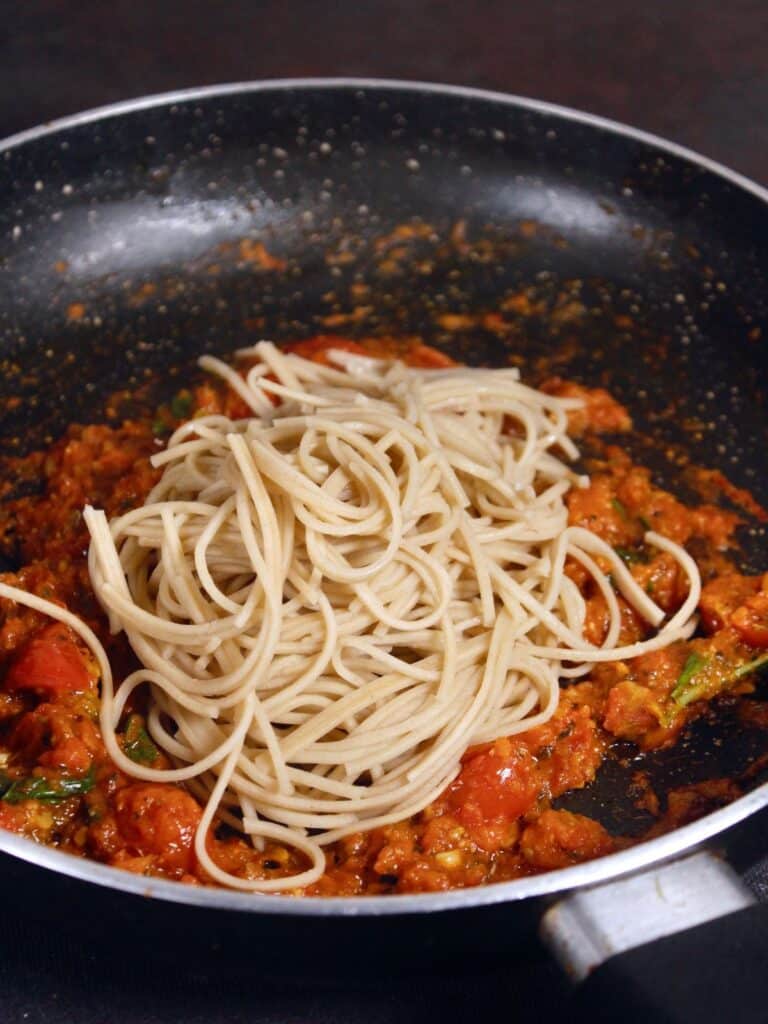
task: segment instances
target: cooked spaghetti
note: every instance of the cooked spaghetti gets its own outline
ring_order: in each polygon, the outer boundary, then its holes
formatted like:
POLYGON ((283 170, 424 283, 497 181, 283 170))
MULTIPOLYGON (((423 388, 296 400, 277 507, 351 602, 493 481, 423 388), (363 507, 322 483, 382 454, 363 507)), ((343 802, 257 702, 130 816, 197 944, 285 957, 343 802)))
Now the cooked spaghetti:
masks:
POLYGON ((324 846, 346 835, 406 819, 432 802, 455 779, 468 746, 532 729, 556 710, 560 679, 581 677, 593 663, 636 657, 692 635, 700 589, 697 566, 680 546, 649 530, 644 541, 675 559, 688 582, 688 596, 668 620, 609 544, 582 527, 569 525, 565 493, 587 483, 564 463, 578 454, 566 431, 568 410, 578 404, 521 385, 516 370, 412 370, 399 363, 336 352, 327 367, 262 343, 240 354, 254 363, 244 377, 210 356, 201 365, 233 386, 253 414, 243 419, 204 415, 181 426, 153 461, 164 473, 143 505, 109 521, 104 513, 88 507, 90 579, 115 631, 124 630, 142 665, 114 691, 103 651, 88 637, 102 667, 101 728, 108 753, 118 768, 143 780, 185 783, 206 805, 194 840, 197 859, 209 877, 225 885, 259 891, 304 888, 324 874, 324 846), (235 876, 212 860, 205 839, 217 819, 261 842, 276 840, 306 854, 307 869, 274 880, 235 876), (147 729, 176 767, 165 769, 138 764, 126 755, 115 734, 135 690, 148 687, 151 693, 147 729), (579 563, 606 602, 607 627, 600 647, 586 641, 583 593, 564 570, 566 559, 579 563), (656 633, 631 645, 617 646, 622 616, 614 587, 656 633))

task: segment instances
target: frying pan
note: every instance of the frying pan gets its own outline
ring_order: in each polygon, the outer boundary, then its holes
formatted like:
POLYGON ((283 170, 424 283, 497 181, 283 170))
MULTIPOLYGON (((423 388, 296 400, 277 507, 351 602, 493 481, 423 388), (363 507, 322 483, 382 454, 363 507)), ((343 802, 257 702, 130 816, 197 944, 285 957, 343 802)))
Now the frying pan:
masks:
MULTIPOLYGON (((508 96, 445 86, 360 80, 294 80, 217 87, 139 100, 80 115, 7 139, 0 154, 0 455, 15 454, 51 440, 70 422, 104 418, 106 395, 158 376, 172 392, 200 352, 227 351, 264 336, 281 341, 329 332, 347 335, 418 336, 464 361, 501 365, 516 360, 529 381, 552 369, 566 377, 606 386, 630 407, 638 429, 632 454, 652 467, 659 482, 686 497, 681 455, 715 468, 768 504, 765 340, 768 335, 768 192, 729 171, 672 144, 585 114, 508 96)), ((657 889, 666 862, 705 843, 768 804, 768 787, 756 766, 768 740, 727 706, 717 718, 702 718, 674 750, 642 759, 656 792, 708 778, 740 777, 745 795, 683 828, 589 864, 475 889, 419 895, 298 901, 179 885, 85 862, 0 831, 0 849, 57 875, 33 874, 60 899, 86 899, 93 883, 108 887, 123 923, 140 919, 161 930, 175 901, 174 928, 204 929, 208 941, 292 941, 299 935, 332 936, 350 949, 362 935, 421 950, 467 941, 462 921, 484 909, 487 935, 498 935, 487 923, 503 921, 507 937, 524 935, 552 894, 587 890, 645 868, 657 889), (451 927, 435 927, 437 911, 451 911, 451 927)), ((607 766, 593 785, 560 803, 598 818, 619 835, 640 835, 649 824, 627 793, 638 764, 630 750, 607 766)), ((739 536, 745 570, 768 569, 760 527, 753 523, 739 536)), ((561 924, 567 903, 548 917, 550 939, 565 960, 574 953, 561 924)), ((726 879, 723 910, 736 910, 750 902, 738 885, 726 879)), ((753 908, 731 917, 735 929, 764 927, 753 908)), ((698 877, 697 858, 684 862, 687 879, 698 877)), ((713 917, 714 911, 683 920, 683 926, 713 917)), ((713 887, 710 859, 701 883, 713 887)))

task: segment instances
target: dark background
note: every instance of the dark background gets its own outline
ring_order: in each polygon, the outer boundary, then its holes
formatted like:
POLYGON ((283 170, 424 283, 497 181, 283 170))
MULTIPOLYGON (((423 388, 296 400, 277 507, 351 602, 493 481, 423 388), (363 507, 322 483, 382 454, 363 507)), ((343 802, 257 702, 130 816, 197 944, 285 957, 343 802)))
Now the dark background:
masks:
MULTIPOLYGON (((82 109, 150 93, 220 82, 274 77, 352 75, 432 80, 503 90, 584 109, 670 137, 768 185, 768 8, 763 0, 640 3, 636 0, 519 3, 514 0, 413 0, 406 2, 330 0, 141 2, 121 0, 106 3, 0 0, 0 137, 82 109)), ((152 1024, 176 1021, 308 1022, 314 1024, 475 1019, 500 1014, 525 1021, 571 1019, 568 986, 532 937, 523 945, 504 941, 502 918, 496 953, 486 934, 476 958, 414 964, 416 973, 376 965, 383 951, 371 946, 367 972, 318 974, 268 969, 248 945, 246 929, 240 951, 224 965, 213 957, 204 969, 147 956, 140 932, 131 926, 134 902, 46 876, 3 857, 0 866, 3 905, 0 928, 0 1017, 3 1021, 152 1024), (77 926, 65 924, 74 913, 77 926)), ((742 869, 753 863, 766 823, 765 815, 737 831, 731 847, 742 869)), ((439 917, 435 928, 451 927, 451 918, 439 917)), ((178 935, 181 948, 191 937, 178 935)))

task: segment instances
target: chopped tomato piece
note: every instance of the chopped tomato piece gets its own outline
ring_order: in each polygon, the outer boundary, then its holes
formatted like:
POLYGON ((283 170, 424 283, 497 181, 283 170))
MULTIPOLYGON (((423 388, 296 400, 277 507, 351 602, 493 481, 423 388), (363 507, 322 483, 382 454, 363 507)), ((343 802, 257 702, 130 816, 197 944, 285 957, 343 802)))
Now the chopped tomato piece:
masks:
POLYGON ((379 852, 373 866, 378 875, 397 875, 402 871, 403 867, 413 860, 415 849, 415 838, 410 829, 400 823, 383 829, 382 833, 386 838, 386 843, 379 852))
POLYGON ((634 578, 657 605, 667 612, 671 612, 679 608, 687 596, 689 587, 688 580, 676 559, 669 554, 663 553, 646 562, 637 562, 630 565, 630 570, 634 578))
POLYGON ((467 758, 458 777, 449 788, 446 795, 447 803, 457 810, 459 819, 469 827, 484 822, 502 819, 509 821, 516 819, 530 808, 536 799, 538 786, 534 771, 536 762, 528 749, 520 744, 516 745, 508 739, 502 739, 493 744, 490 749, 467 758))
POLYGON ((768 593, 763 591, 750 598, 734 612, 731 618, 731 623, 746 644, 755 647, 768 647, 768 593))
POLYGON ((39 765, 61 769, 74 774, 81 774, 88 770, 94 758, 103 756, 104 748, 98 728, 91 716, 96 709, 96 694, 64 693, 54 701, 43 702, 21 716, 14 726, 8 738, 8 744, 15 754, 26 762, 35 762, 39 765))
POLYGON ((632 420, 626 409, 603 388, 590 388, 574 382, 565 381, 558 377, 553 377, 542 384, 541 388, 544 392, 563 398, 578 398, 585 404, 580 408, 568 412, 569 432, 575 436, 580 436, 589 430, 598 433, 617 433, 632 430, 632 420))
POLYGON ((143 857, 156 855, 166 871, 190 871, 194 864, 193 840, 202 812, 192 796, 174 785, 159 783, 137 783, 119 789, 115 798, 116 821, 119 832, 129 853, 143 857))
POLYGON ((616 490, 616 496, 630 515, 636 517, 646 524, 642 530, 651 529, 680 544, 684 544, 692 533, 691 512, 671 494, 657 487, 652 484, 650 471, 643 467, 634 466, 619 483, 616 490))
POLYGON ((27 810, 26 806, 18 805, 12 805, 0 802, 0 828, 17 833, 24 834, 27 823, 27 810))
POLYGON ((625 680, 616 684, 609 692, 603 724, 606 731, 619 738, 641 743, 645 736, 659 726, 660 709, 659 702, 650 689, 630 680, 625 680))
MULTIPOLYGON (((286 351, 325 365, 331 365, 326 354, 331 350, 335 349, 361 355, 376 355, 358 343, 340 336, 330 334, 316 336, 312 338, 292 343, 285 346, 286 351)), ((419 343, 411 346, 402 354, 403 362, 412 367, 426 369, 437 369, 453 367, 458 365, 451 357, 431 346, 419 343)))
POLYGON ((223 404, 221 391, 208 382, 205 382, 194 389, 194 407, 198 414, 220 414, 223 410, 223 404))
POLYGON ((632 674, 636 682, 645 687, 657 698, 666 699, 675 687, 689 652, 688 648, 682 643, 678 642, 664 648, 642 654, 632 661, 632 674))
POLYGON ((12 663, 5 677, 5 687, 8 691, 29 690, 54 698, 64 692, 85 692, 95 688, 97 675, 82 651, 71 630, 60 622, 45 627, 30 638, 12 663))
POLYGON ((285 346, 285 351, 324 365, 331 365, 327 353, 331 350, 340 350, 359 355, 367 355, 366 350, 359 344, 343 337, 334 335, 319 335, 312 338, 291 343, 285 346))
POLYGON ((430 369, 440 369, 454 367, 460 365, 449 356, 441 351, 428 345, 418 344, 409 348, 404 355, 404 360, 407 365, 415 368, 430 369))
POLYGON ((727 573, 711 580, 703 587, 699 603, 702 624, 708 632, 714 633, 730 623, 731 617, 741 605, 757 594, 760 588, 760 576, 746 576, 736 573, 727 573))
POLYGON ((598 734, 597 725, 587 706, 571 709, 566 719, 566 726, 551 748, 551 753, 540 760, 539 769, 542 777, 546 779, 550 796, 556 797, 569 790, 583 787, 593 780, 601 764, 604 751, 602 742, 598 734))
POLYGON ((608 854, 616 848, 614 840, 597 821, 563 810, 545 810, 536 821, 526 827, 521 839, 521 850, 527 862, 538 870, 553 870, 608 854))
POLYGON ((612 546, 627 546, 638 542, 642 536, 641 524, 628 515, 627 511, 616 498, 613 481, 609 477, 594 475, 588 487, 571 490, 566 497, 570 524, 587 528, 599 536, 612 546))

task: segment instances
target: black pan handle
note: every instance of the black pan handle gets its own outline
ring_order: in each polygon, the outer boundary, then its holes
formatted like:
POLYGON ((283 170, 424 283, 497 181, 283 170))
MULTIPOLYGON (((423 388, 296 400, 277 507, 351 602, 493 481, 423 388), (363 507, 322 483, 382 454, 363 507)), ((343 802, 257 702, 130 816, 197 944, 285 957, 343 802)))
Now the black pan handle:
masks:
POLYGON ((593 1022, 621 1020, 622 1024, 732 1024, 768 1022, 768 906, 759 905, 730 866, 710 852, 704 851, 569 895, 550 907, 542 919, 541 936, 577 986, 572 1019, 593 1022))
POLYGON ((580 984, 575 997, 574 1016, 577 1021, 589 1022, 620 1021, 624 1024, 759 1024, 768 1021, 768 905, 752 905, 723 917, 613 956, 595 970, 580 984))

